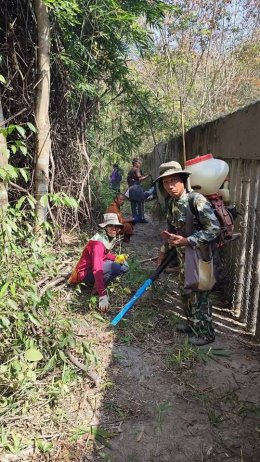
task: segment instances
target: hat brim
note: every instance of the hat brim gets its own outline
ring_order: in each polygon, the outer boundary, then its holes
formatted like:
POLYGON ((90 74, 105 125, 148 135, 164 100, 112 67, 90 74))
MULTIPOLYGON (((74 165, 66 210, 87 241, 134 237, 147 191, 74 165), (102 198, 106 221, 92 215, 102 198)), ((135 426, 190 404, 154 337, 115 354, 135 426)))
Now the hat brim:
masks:
POLYGON ((162 178, 167 176, 178 175, 186 175, 187 177, 192 173, 187 171, 182 170, 168 169, 159 176, 158 176, 154 182, 155 183, 162 178))
POLYGON ((105 223, 101 223, 97 225, 101 228, 105 228, 107 226, 111 226, 109 225, 116 226, 123 228, 124 225, 118 222, 113 221, 109 221, 105 223))

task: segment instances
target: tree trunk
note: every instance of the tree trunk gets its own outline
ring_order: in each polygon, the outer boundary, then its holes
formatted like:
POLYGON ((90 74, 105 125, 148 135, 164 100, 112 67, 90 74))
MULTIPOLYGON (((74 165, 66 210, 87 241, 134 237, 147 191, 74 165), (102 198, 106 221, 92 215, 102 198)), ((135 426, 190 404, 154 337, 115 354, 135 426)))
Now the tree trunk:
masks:
MULTIPOLYGON (((1 126, 3 129, 4 125, 4 119, 1 101, 1 97, 0 100, 0 168, 5 168, 8 164, 8 152, 6 138, 1 132, 1 126)), ((5 209, 8 205, 8 201, 7 186, 1 180, 0 183, 0 210, 5 209)))
POLYGON ((34 0, 38 34, 38 44, 37 63, 38 83, 36 89, 36 121, 37 131, 36 150, 35 173, 35 197, 37 202, 36 207, 36 220, 35 231, 38 232, 41 228, 41 224, 45 222, 47 218, 47 205, 43 206, 39 201, 43 196, 48 193, 49 181, 49 168, 51 144, 50 133, 49 108, 50 92, 50 27, 47 7, 42 0, 34 0))

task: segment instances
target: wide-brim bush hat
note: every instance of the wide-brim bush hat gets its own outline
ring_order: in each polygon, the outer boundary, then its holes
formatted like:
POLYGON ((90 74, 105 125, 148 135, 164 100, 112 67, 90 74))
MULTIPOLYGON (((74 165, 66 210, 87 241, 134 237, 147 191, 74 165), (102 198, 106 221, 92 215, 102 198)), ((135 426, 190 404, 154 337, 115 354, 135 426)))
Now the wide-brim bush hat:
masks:
POLYGON ((154 183, 156 184, 157 194, 159 198, 160 203, 161 202, 163 197, 165 199, 168 195, 168 194, 164 188, 161 179, 167 176, 169 176, 177 174, 184 177, 184 181, 186 189, 190 191, 189 181, 188 179, 191 173, 191 172, 182 169, 181 164, 176 161, 169 161, 171 162, 164 163, 159 166, 159 175, 156 179, 154 183))
POLYGON ((104 214, 104 221, 98 225, 100 228, 104 228, 107 226, 112 225, 121 227, 125 226, 121 223, 120 224, 117 214, 113 213, 106 213, 108 214, 104 214))
POLYGON ((164 163, 159 166, 159 175, 156 179, 155 182, 159 181, 160 179, 164 177, 169 176, 176 174, 185 175, 187 178, 191 173, 191 172, 184 170, 183 170, 181 166, 178 162, 174 161, 169 161, 171 162, 164 163))

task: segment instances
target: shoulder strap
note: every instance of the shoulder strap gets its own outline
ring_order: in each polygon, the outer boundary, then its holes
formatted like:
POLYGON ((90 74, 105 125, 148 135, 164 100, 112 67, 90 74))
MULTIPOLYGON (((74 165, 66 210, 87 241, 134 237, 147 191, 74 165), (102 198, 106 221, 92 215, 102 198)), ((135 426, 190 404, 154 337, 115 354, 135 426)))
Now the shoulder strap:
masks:
POLYGON ((197 194, 193 191, 189 193, 188 198, 189 207, 192 214, 197 218, 199 218, 198 216, 198 212, 196 208, 194 203, 195 201, 195 194, 197 194))
POLYGON ((188 202, 189 206, 187 210, 186 221, 185 232, 186 236, 190 236, 193 233, 194 229, 194 224, 193 222, 194 216, 197 217, 197 212, 194 204, 194 200, 195 196, 194 192, 190 192, 188 195, 188 202))

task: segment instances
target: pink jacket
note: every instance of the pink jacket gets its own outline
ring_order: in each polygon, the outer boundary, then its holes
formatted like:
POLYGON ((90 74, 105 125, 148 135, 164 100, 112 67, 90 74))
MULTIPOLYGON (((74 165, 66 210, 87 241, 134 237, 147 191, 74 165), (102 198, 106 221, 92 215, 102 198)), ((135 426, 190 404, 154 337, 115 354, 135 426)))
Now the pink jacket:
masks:
POLYGON ((98 241, 94 240, 90 240, 83 250, 82 254, 79 261, 76 266, 72 273, 71 277, 69 279, 69 283, 77 283, 82 282, 90 271, 93 273, 95 280, 95 286, 99 296, 102 296, 106 294, 104 282, 103 277, 103 262, 106 260, 110 260, 114 261, 116 257, 114 254, 108 253, 103 242, 98 241))

